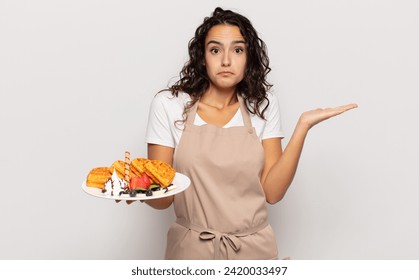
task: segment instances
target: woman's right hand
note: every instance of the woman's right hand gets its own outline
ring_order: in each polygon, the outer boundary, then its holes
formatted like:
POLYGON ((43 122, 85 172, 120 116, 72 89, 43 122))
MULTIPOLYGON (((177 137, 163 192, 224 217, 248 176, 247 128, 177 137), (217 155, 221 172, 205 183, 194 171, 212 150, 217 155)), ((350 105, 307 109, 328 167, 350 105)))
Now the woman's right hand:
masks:
MULTIPOLYGON (((168 196, 170 197, 158 198, 160 199, 144 200, 139 200, 138 201, 142 203, 144 203, 144 202, 150 206, 156 209, 165 209, 169 207, 173 201, 174 197, 172 196, 168 196)), ((129 205, 137 201, 137 200, 130 200, 126 200, 126 203, 129 205)), ((118 203, 122 200, 115 200, 116 203, 118 203)))
MULTIPOLYGON (((126 203, 129 205, 132 203, 136 201, 137 200, 126 200, 126 203)), ((121 200, 115 200, 116 204, 117 203, 121 202, 121 200)), ((145 202, 143 201, 142 201, 140 202, 145 202)))
MULTIPOLYGON (((148 144, 148 159, 153 160, 160 160, 165 162, 171 165, 172 167, 173 161, 173 157, 174 151, 175 149, 170 147, 154 144, 148 144)), ((174 199, 174 196, 169 196, 162 198, 158 199, 146 200, 145 201, 148 205, 156 209, 165 209, 169 207, 172 203, 174 199)))
MULTIPOLYGON (((153 160, 160 160, 172 165, 174 149, 169 147, 153 144, 148 144, 148 159, 153 160)), ((156 209, 165 209, 169 207, 172 203, 174 199, 174 195, 162 198, 149 200, 139 200, 140 202, 144 202, 156 209)), ((126 203, 129 205, 138 200, 126 200, 126 203)), ((122 200, 115 200, 116 203, 118 203, 122 200)))

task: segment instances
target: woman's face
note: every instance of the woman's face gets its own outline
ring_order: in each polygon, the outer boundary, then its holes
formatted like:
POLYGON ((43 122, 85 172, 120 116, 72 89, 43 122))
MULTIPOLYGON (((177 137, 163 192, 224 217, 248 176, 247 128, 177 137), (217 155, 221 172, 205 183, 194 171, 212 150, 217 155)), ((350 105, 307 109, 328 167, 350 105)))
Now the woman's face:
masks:
POLYGON ((205 64, 208 76, 212 84, 210 85, 223 89, 234 89, 239 82, 243 79, 245 70, 247 57, 245 41, 238 27, 230 25, 216 25, 211 28, 208 33, 205 40, 205 64))

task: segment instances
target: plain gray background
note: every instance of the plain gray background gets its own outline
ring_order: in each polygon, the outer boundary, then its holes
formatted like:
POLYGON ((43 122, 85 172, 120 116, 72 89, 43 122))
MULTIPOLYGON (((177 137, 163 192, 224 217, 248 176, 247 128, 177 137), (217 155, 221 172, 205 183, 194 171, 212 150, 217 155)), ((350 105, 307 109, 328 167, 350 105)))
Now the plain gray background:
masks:
POLYGON ((291 136, 295 123, 302 112, 319 107, 330 107, 355 102, 359 108, 316 126, 308 136, 295 180, 283 201, 269 208, 271 222, 277 234, 280 258, 290 256, 294 259, 419 259, 418 147, 419 3, 413 0, 297 1, 146 1, 110 0, 34 1, 0 0, 0 104, 1 146, 0 259, 162 259, 164 252, 166 232, 174 217, 172 208, 159 212, 141 203, 129 205, 87 196, 81 189, 81 184, 92 167, 111 165, 113 161, 124 158, 125 149, 131 151, 132 157, 146 157, 145 132, 149 105, 154 94, 175 79, 187 58, 187 44, 197 27, 218 5, 240 12, 250 19, 268 46, 272 69, 269 79, 280 101, 283 127, 286 135, 284 146, 291 136))

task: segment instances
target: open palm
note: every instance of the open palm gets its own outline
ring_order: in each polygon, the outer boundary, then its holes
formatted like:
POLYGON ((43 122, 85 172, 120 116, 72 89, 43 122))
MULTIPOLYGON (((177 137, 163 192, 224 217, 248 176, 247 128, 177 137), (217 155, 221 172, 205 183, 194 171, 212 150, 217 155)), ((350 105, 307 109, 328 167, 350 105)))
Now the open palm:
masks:
POLYGON ((343 113, 347 111, 358 107, 357 104, 348 104, 346 105, 340 106, 333 108, 327 108, 323 109, 319 108, 314 110, 308 111, 303 113, 300 118, 300 122, 310 128, 319 123, 330 118, 338 115, 343 113))

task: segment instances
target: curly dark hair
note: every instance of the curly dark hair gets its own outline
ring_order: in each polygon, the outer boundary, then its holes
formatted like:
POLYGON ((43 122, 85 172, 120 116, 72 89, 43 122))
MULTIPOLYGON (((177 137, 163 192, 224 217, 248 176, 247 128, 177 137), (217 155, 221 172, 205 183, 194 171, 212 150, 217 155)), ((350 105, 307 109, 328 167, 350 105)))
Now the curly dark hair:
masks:
POLYGON ((184 117, 187 111, 192 105, 196 103, 203 94, 209 87, 210 81, 203 61, 205 61, 205 40, 209 31, 213 26, 220 25, 230 25, 237 26, 245 40, 247 57, 246 67, 243 80, 237 86, 237 93, 244 98, 248 111, 264 119, 264 115, 265 111, 269 105, 269 101, 267 97, 267 91, 273 86, 266 80, 267 74, 272 70, 269 66, 269 61, 266 44, 260 39, 256 31, 249 20, 245 17, 235 12, 217 7, 210 17, 206 17, 203 22, 195 31, 195 35, 189 42, 189 61, 186 62, 180 73, 180 79, 166 90, 172 91, 173 96, 178 96, 179 91, 189 94, 191 98, 191 103, 185 108, 184 117), (267 102, 266 106, 261 109, 261 105, 265 99, 267 102))

